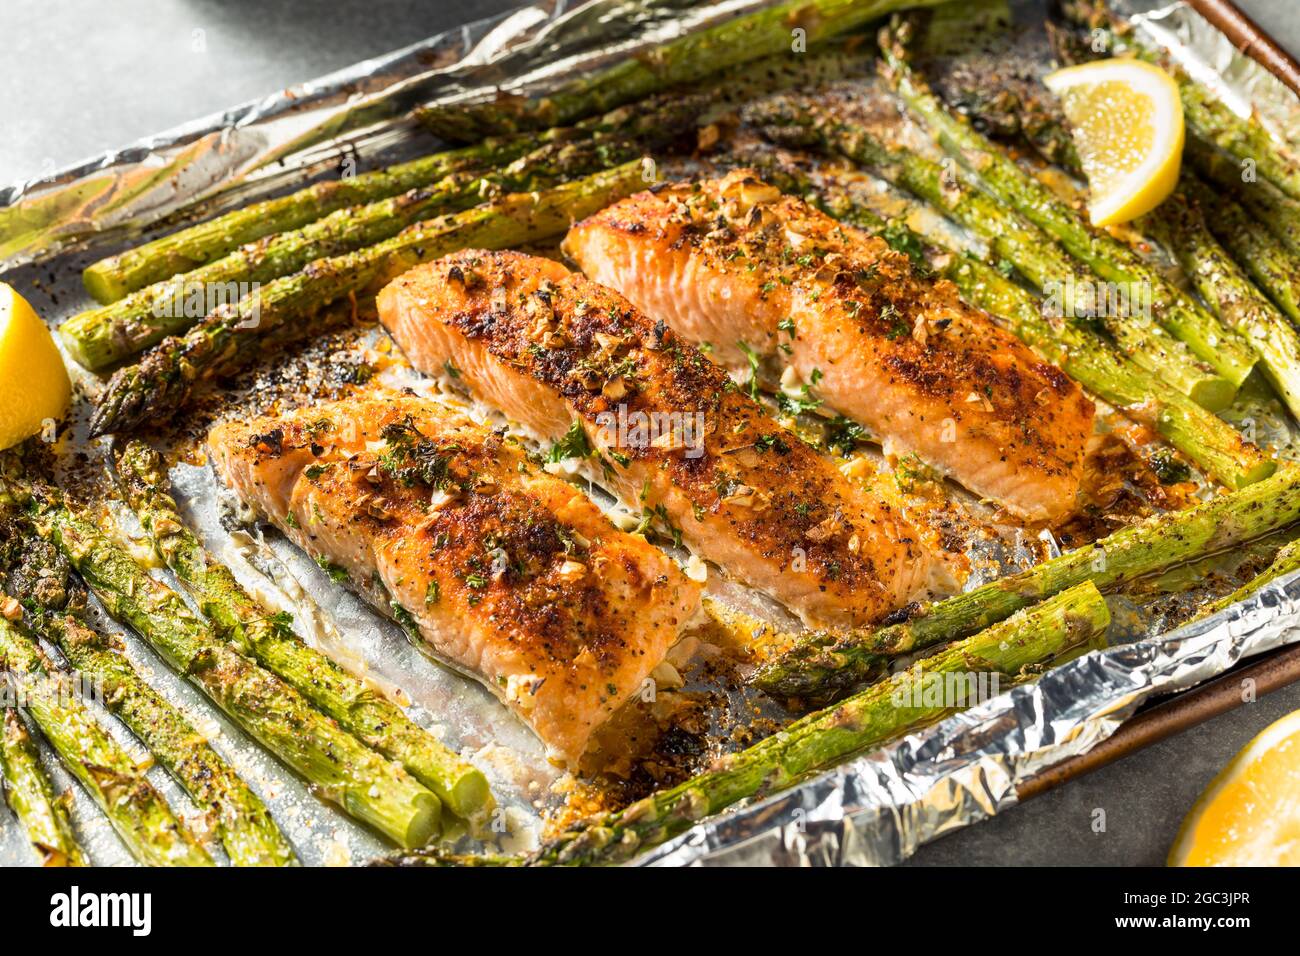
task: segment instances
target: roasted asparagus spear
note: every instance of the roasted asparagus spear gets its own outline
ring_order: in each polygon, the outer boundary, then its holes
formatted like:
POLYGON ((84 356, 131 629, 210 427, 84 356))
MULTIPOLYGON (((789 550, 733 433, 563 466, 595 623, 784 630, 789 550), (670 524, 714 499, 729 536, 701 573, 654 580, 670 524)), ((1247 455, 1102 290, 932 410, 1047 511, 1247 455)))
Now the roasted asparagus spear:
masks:
MULTIPOLYGON (((925 689, 949 675, 962 675, 966 686, 977 687, 978 675, 1015 682, 1075 653, 1103 635, 1111 619, 1104 599, 1093 585, 1084 582, 944 650, 830 708, 807 715, 755 745, 719 759, 714 768, 672 788, 652 794, 617 812, 598 817, 550 840, 525 858, 498 858, 486 862, 531 865, 587 865, 620 863, 685 831, 699 821, 743 799, 780 791, 849 757, 978 701, 943 701, 937 706, 925 689)), ((415 854, 393 859, 396 864, 427 865, 475 863, 474 858, 415 854)))
POLYGON ((288 324, 307 321, 313 311, 337 299, 363 293, 413 265, 468 247, 502 248, 539 240, 563 232, 573 222, 649 184, 642 164, 634 162, 535 194, 513 194, 464 212, 418 224, 377 245, 351 253, 313 262, 300 272, 275 280, 233 306, 219 308, 183 337, 167 339, 144 356, 140 362, 115 372, 91 422, 94 436, 130 429, 147 420, 164 420, 184 404, 198 383, 243 364, 263 349, 268 335, 288 324))
POLYGON ((60 648, 73 670, 102 690, 106 707, 128 727, 201 809, 207 811, 230 861, 237 866, 283 866, 297 863, 292 847, 279 830, 261 800, 183 714, 153 689, 136 671, 115 639, 92 628, 79 611, 84 605, 72 580, 67 562, 52 546, 32 533, 9 577, 9 590, 22 595, 33 630, 60 648))
POLYGON ((618 135, 552 140, 503 167, 456 172, 434 183, 364 205, 347 207, 297 229, 284 231, 245 246, 182 275, 147 286, 120 300, 73 316, 60 326, 60 335, 73 358, 93 371, 111 366, 173 334, 182 333, 203 318, 203 310, 194 307, 216 290, 231 303, 272 280, 298 271, 311 262, 375 245, 416 223, 470 207, 492 197, 510 193, 528 193, 636 159, 645 151, 682 137, 713 97, 686 94, 630 112, 618 135))
POLYGON ((1268 567, 1242 587, 1203 608, 1199 616, 1204 617, 1213 614, 1245 599, 1273 581, 1300 569, 1300 540, 1295 540, 1281 547, 1268 567))
POLYGON ((697 82, 723 70, 764 57, 784 53, 802 54, 809 46, 899 9, 935 5, 943 0, 788 0, 778 5, 727 20, 663 44, 647 55, 627 57, 608 69, 574 81, 547 95, 530 98, 495 98, 491 102, 455 103, 425 107, 419 114, 424 124, 440 137, 453 142, 472 142, 489 135, 516 133, 565 124, 657 92, 697 82))
POLYGON ((20 621, 0 617, 0 662, 6 672, 10 688, 69 770, 103 811, 129 852, 137 861, 150 866, 211 866, 213 861, 184 828, 132 758, 94 720, 80 698, 80 683, 45 659, 34 637, 20 621))
POLYGON ((135 512, 158 553, 196 600, 217 631, 244 653, 272 671, 343 728, 380 753, 403 765, 413 776, 436 793, 447 808, 462 818, 480 818, 495 806, 484 775, 417 725, 399 708, 323 654, 307 646, 281 617, 274 615, 245 590, 227 567, 211 556, 185 524, 172 498, 167 495, 165 466, 157 452, 141 441, 130 442, 117 458, 117 471, 124 497, 135 512))
POLYGON ((27 504, 37 533, 57 547, 113 616, 143 637, 171 667, 191 681, 250 735, 345 811, 405 848, 422 845, 437 831, 440 800, 399 766, 380 757, 315 710, 295 690, 236 651, 190 610, 180 596, 150 575, 91 520, 67 506, 54 489, 27 487, 15 479, 9 482, 9 494, 27 504))
POLYGON ((36 746, 16 709, 7 706, 3 713, 3 725, 0 729, 0 765, 6 801, 24 827, 29 841, 45 867, 87 866, 87 859, 76 838, 68 811, 67 801, 55 793, 54 786, 41 764, 36 746))
POLYGON ((1217 211, 1218 202, 1207 206, 1197 202, 1191 194, 1198 191, 1206 202, 1210 200, 1201 187, 1190 182, 1192 176, 1184 174, 1180 187, 1170 198, 1140 220, 1141 227, 1173 254, 1202 297, 1222 320, 1245 337, 1259 356, 1262 371, 1293 415, 1300 419, 1300 335, 1295 327, 1257 288, 1242 268, 1216 239, 1207 223, 1206 209, 1217 211))
POLYGON ((249 205, 97 262, 86 269, 83 278, 88 291, 99 303, 111 303, 141 288, 200 267, 262 237, 299 228, 341 208, 370 203, 428 185, 449 176, 502 167, 543 146, 591 137, 639 136, 652 132, 641 111, 642 103, 566 127, 486 141, 468 147, 422 156, 399 165, 311 185, 285 196, 249 205))
POLYGON ((859 632, 812 632, 790 651, 761 668, 752 681, 773 695, 814 701, 831 699, 878 675, 887 664, 881 656, 906 653, 975 632, 1047 596, 1086 580, 1104 589, 1260 537, 1300 520, 1300 466, 1283 464, 1272 477, 1183 511, 1154 516, 1086 546, 941 602, 921 608, 906 621, 859 632))
POLYGON ((1205 208, 1214 210, 1205 220, 1211 231, 1238 264, 1248 273, 1255 283, 1292 322, 1300 324, 1300 257, 1293 256, 1271 232, 1258 226, 1251 215, 1230 196, 1214 191, 1193 177, 1189 181, 1191 195, 1205 208))
POLYGON ((394 196, 460 172, 511 162, 541 144, 531 137, 512 137, 421 157, 402 164, 354 176, 316 183, 290 194, 246 206, 93 263, 82 273, 86 289, 99 303, 110 303, 149 285, 195 269, 262 237, 298 228, 342 208, 394 196))

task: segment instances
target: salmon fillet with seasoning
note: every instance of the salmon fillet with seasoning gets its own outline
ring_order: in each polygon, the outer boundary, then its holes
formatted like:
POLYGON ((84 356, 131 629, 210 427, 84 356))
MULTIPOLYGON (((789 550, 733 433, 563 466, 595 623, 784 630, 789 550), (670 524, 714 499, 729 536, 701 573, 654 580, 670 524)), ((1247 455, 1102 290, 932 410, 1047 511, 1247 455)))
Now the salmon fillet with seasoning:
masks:
POLYGON ((501 436, 423 400, 397 395, 329 403, 276 417, 217 425, 208 439, 219 474, 237 493, 334 574, 346 574, 358 591, 454 667, 482 681, 530 726, 558 761, 575 766, 593 733, 623 702, 640 692, 699 604, 699 589, 666 554, 639 537, 622 532, 577 488, 544 472, 501 436))
POLYGON ((932 559, 910 524, 893 506, 847 480, 832 463, 776 423, 717 366, 661 323, 652 322, 621 296, 550 260, 511 252, 465 251, 414 269, 393 281, 378 297, 381 320, 416 367, 434 373, 449 369, 470 392, 534 433, 590 457, 602 471, 602 485, 737 578, 779 600, 809 624, 834 626, 869 623, 911 600, 925 584, 932 559))
POLYGON ((952 283, 921 277, 909 257, 760 181, 750 170, 737 170, 720 180, 681 184, 624 199, 573 227, 563 247, 591 279, 618 290, 652 318, 663 320, 689 342, 711 344, 713 356, 724 365, 745 367, 747 349, 773 364, 783 364, 830 409, 864 424, 893 454, 912 454, 1026 521, 1053 521, 1073 511, 1081 484, 1086 443, 1093 430, 1093 405, 1072 380, 977 310, 964 305, 952 283))

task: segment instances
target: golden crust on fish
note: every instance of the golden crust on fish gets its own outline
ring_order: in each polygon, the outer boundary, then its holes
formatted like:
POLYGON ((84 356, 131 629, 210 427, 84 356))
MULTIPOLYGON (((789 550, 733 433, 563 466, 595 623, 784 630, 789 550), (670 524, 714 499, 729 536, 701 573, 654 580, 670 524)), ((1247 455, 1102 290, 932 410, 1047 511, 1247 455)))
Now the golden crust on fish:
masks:
POLYGON ((925 583, 931 560, 908 521, 886 502, 848 481, 836 467, 778 424, 697 349, 678 338, 665 324, 652 322, 620 295, 545 259, 509 252, 466 251, 411 270, 387 286, 378 297, 381 320, 417 368, 434 373, 449 367, 475 395, 541 436, 556 440, 577 421, 604 468, 604 483, 626 502, 671 528, 699 553, 815 624, 859 624, 873 621, 911 599, 925 583))
POLYGON ((951 283, 921 276, 909 258, 879 239, 844 225, 740 169, 719 180, 682 184, 624 199, 572 228, 563 247, 591 279, 616 289, 654 319, 661 319, 690 342, 709 342, 718 362, 744 367, 746 349, 790 368, 829 408, 863 423, 893 453, 915 454, 974 491, 1028 520, 1053 520, 1075 508, 1087 440, 1093 429, 1093 405, 1072 380, 977 310, 963 304, 951 283))
POLYGON ((239 494, 313 556, 343 570, 369 600, 416 631, 440 657, 480 680, 501 697, 562 760, 573 764, 585 749, 594 730, 644 685, 699 604, 699 586, 685 577, 670 558, 642 538, 621 532, 581 491, 532 465, 519 449, 492 432, 419 398, 395 396, 340 401, 249 422, 226 422, 213 428, 209 441, 219 473, 239 494))

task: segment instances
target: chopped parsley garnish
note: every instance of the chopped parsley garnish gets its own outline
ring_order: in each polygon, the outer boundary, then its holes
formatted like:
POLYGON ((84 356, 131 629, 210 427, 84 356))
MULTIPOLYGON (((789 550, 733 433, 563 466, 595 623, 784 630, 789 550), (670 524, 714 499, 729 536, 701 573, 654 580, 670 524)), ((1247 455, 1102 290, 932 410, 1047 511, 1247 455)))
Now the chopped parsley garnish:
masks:
POLYGON ((760 394, 759 385, 759 379, 760 359, 756 352, 748 346, 744 341, 737 343, 740 350, 744 353, 750 368, 750 379, 745 386, 751 398, 757 400, 760 394))
POLYGON ((782 438, 776 434, 761 435, 755 442, 753 447, 762 453, 771 450, 782 456, 789 454, 790 450, 790 445, 782 438))
POLYGON ((364 362, 344 363, 340 371, 340 378, 344 383, 356 385, 364 385, 372 379, 376 372, 374 366, 364 362))
POLYGON ((925 258, 925 245, 919 236, 904 224, 897 222, 893 222, 886 226, 882 233, 882 237, 891 248, 906 255, 914 265, 928 272, 928 267, 925 258))
POLYGON ((387 443, 387 450, 379 457, 378 468, 408 488, 418 484, 435 489, 444 489, 457 484, 452 469, 455 454, 462 449, 457 445, 441 446, 421 433, 409 415, 404 420, 386 425, 380 433, 387 443))
POLYGON ((798 394, 792 395, 784 391, 778 392, 776 396, 777 407, 784 413, 793 416, 813 411, 822 405, 823 401, 815 396, 808 385, 803 385, 798 394))
POLYGON ((867 440, 869 436, 866 430, 859 424, 841 415, 828 421, 826 428, 826 443, 828 447, 846 457, 854 451, 858 443, 867 440))
POLYGON ((682 546, 682 535, 680 530, 670 521, 668 512, 665 506, 661 503, 642 511, 639 523, 632 533, 637 534, 643 534, 651 529, 655 520, 659 521, 670 534, 674 546, 678 547, 682 546))
POLYGON ((581 424, 575 421, 561 438, 553 444, 546 456, 547 463, 557 463, 572 458, 583 459, 594 456, 594 451, 591 446, 586 433, 581 424))
POLYGON ((348 572, 340 566, 334 563, 324 556, 320 556, 316 558, 316 562, 321 569, 336 583, 343 583, 349 580, 348 572))
POLYGON ((910 334, 911 328, 893 303, 886 303, 882 308, 880 314, 881 320, 892 325, 885 336, 891 341, 905 337, 910 334))
POLYGON ((390 606, 394 620, 398 623, 412 640, 421 639, 415 617, 396 600, 390 600, 390 606))
POLYGON ((1186 463, 1181 461, 1168 449, 1161 449, 1151 456, 1149 463, 1158 480, 1163 484, 1175 484, 1187 481, 1191 478, 1190 468, 1186 463))

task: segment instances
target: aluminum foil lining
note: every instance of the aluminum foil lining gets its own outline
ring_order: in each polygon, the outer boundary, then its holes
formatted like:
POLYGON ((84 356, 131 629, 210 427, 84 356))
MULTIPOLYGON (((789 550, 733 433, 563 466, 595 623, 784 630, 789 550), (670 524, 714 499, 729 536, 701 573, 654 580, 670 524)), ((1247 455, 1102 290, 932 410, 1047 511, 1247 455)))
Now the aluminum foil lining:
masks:
POLYGON ((522 94, 552 88, 572 77, 604 66, 679 35, 751 11, 776 4, 776 0, 724 0, 711 4, 693 4, 679 0, 543 0, 518 10, 443 33, 406 48, 140 141, 48 176, 0 189, 0 270, 47 258, 65 248, 92 249, 123 241, 179 211, 211 213, 251 201, 338 167, 348 157, 367 162, 421 138, 408 114, 416 105, 490 97, 501 88, 522 94))
MULTIPOLYGON (((53 323, 86 305, 76 265, 158 224, 186 221, 333 173, 348 155, 368 164, 429 150, 431 141, 405 117, 416 103, 492 96, 498 88, 534 93, 672 36, 765 5, 772 0, 731 0, 701 7, 674 0, 545 0, 115 151, 44 179, 0 189, 0 270, 49 259, 45 265, 20 269, 17 277, 40 278, 37 305, 53 323)), ((1011 692, 781 794, 706 822, 638 861, 648 865, 803 864, 889 864, 905 858, 923 843, 1015 804, 1016 786, 1039 770, 1080 753, 1111 734, 1142 702, 1213 677, 1243 659, 1297 639, 1300 578, 1275 583, 1248 601, 1169 636, 1119 646, 1079 659, 1011 692)), ((412 695, 412 714, 484 767, 516 826, 516 850, 535 840, 537 798, 554 784, 535 741, 480 688, 426 661, 349 593, 329 586, 307 558, 281 541, 250 542, 223 530, 211 472, 184 466, 172 472, 178 492, 208 545, 273 605, 303 611, 302 593, 316 596, 321 612, 304 634, 383 686, 400 685, 412 695)), ((376 837, 320 804, 312 793, 166 668, 132 635, 123 635, 129 656, 159 690, 184 710, 264 798, 308 864, 358 863, 387 849, 376 837)), ((1241 112, 1253 108, 1279 131, 1300 132, 1300 106, 1285 87, 1185 6, 1121 0, 1116 4, 1241 112)), ((75 819, 96 863, 129 863, 107 824, 78 788, 73 787, 75 819)), ((0 825, 0 863, 30 863, 18 826, 0 825)), ((187 799, 157 767, 149 775, 174 807, 185 808, 187 799)), ((132 753, 144 753, 113 720, 106 723, 132 753)), ((48 764, 61 789, 71 785, 59 766, 48 764)))
POLYGON ((1249 657, 1300 639, 1300 574, 1275 581, 1238 605, 1164 636, 1094 652, 1051 671, 1040 678, 793 789, 719 819, 702 824, 642 857, 640 865, 701 866, 747 865, 890 865, 909 857, 922 844, 1017 804, 1017 787, 1038 772, 1084 752, 1113 733, 1145 700, 1191 688, 1249 657))

